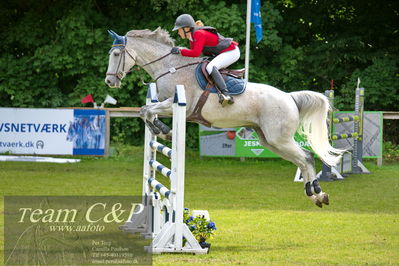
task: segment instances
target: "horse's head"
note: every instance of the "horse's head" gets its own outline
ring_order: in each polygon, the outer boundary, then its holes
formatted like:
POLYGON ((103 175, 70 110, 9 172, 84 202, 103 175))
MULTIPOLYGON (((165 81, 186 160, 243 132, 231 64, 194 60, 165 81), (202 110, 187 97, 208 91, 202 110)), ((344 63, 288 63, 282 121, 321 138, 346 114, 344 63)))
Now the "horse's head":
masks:
POLYGON ((136 53, 133 51, 129 51, 126 46, 127 44, 127 40, 126 36, 120 36, 110 29, 108 32, 114 40, 112 47, 109 52, 109 62, 105 80, 105 83, 110 87, 120 87, 121 81, 130 70, 136 63, 136 53))

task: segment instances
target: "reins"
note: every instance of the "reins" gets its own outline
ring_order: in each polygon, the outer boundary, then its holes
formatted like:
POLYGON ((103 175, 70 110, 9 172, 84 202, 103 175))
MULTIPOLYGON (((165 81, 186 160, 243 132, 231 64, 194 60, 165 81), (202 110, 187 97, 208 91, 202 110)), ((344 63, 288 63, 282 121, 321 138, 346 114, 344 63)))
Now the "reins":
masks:
MULTIPOLYGON (((126 48, 125 45, 120 45, 118 46, 123 46, 123 48, 120 53, 123 53, 123 58, 121 57, 119 60, 117 68, 115 73, 111 73, 107 72, 106 75, 111 75, 115 76, 120 80, 122 79, 124 70, 125 68, 125 56, 126 52, 134 61, 136 61, 136 57, 135 59, 126 48), (120 67, 122 60, 123 60, 123 64, 122 71, 118 71, 120 67)), ((196 62, 190 63, 177 67, 173 67, 171 68, 166 72, 160 75, 154 79, 156 83, 160 78, 161 78, 168 74, 172 74, 174 73, 178 70, 189 66, 198 64, 202 62, 203 61, 198 61, 196 62)), ((167 57, 173 53, 170 52, 160 57, 141 66, 142 68, 149 65, 159 61, 167 57)), ((130 71, 130 70, 126 72, 124 73, 129 73, 130 71)))
MULTIPOLYGON (((166 72, 160 75, 156 78, 155 77, 155 82, 156 82, 162 77, 168 74, 172 74, 176 72, 178 70, 185 67, 201 63, 201 61, 199 62, 190 63, 177 67, 173 67, 171 68, 166 72)), ((151 64, 159 61, 163 59, 172 54, 171 52, 170 52, 163 56, 160 56, 162 57, 156 59, 141 66, 142 67, 144 67, 151 64)))
POLYGON ((152 61, 141 66, 142 67, 144 67, 151 64, 161 60, 170 55, 171 54, 173 53, 170 52, 165 55, 159 58, 152 61))
POLYGON ((169 71, 166 72, 158 76, 155 80, 155 82, 159 81, 157 80, 164 76, 168 74, 172 74, 176 72, 178 70, 185 67, 198 64, 202 62, 203 61, 198 61, 200 62, 195 62, 186 64, 175 68, 175 67, 170 68, 169 71))

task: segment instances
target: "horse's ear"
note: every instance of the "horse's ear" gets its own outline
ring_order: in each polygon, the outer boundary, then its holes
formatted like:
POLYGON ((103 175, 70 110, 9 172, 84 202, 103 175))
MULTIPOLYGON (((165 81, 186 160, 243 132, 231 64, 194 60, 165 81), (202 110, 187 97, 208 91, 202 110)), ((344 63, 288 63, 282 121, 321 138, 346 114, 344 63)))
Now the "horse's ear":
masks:
POLYGON ((117 34, 113 31, 111 30, 106 31, 108 32, 110 36, 114 39, 116 39, 117 34))
POLYGON ((159 25, 154 31, 154 33, 157 33, 161 31, 162 29, 159 25))
POLYGON ((111 30, 108 30, 108 32, 110 35, 114 40, 113 45, 125 45, 126 43, 126 37, 124 36, 120 36, 115 32, 111 30))

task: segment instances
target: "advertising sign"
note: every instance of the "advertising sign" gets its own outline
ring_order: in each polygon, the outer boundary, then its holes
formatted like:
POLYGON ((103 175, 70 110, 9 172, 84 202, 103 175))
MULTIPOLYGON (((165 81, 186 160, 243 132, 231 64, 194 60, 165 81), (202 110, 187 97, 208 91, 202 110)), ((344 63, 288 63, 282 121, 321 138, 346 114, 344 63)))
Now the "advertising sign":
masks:
POLYGON ((24 154, 69 155, 105 155, 106 124, 106 112, 102 110, 62 109, 44 109, 22 108, 0 108, 0 153, 24 154))
MULTIPOLYGON (((251 128, 243 127, 237 128, 217 129, 200 126, 200 156, 212 156, 235 157, 250 157, 273 158, 277 158, 278 156, 264 147, 259 142, 259 138, 255 131, 251 128)), ((296 134, 295 138, 298 144, 302 147, 309 149, 309 144, 296 134)))

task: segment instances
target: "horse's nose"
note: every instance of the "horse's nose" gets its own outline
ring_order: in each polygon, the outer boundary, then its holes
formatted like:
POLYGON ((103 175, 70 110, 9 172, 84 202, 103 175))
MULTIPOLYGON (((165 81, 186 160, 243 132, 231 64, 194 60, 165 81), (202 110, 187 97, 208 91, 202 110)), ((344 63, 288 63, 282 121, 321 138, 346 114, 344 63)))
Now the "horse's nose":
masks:
POLYGON ((105 82, 107 85, 111 85, 112 81, 108 78, 107 79, 106 77, 105 82))

